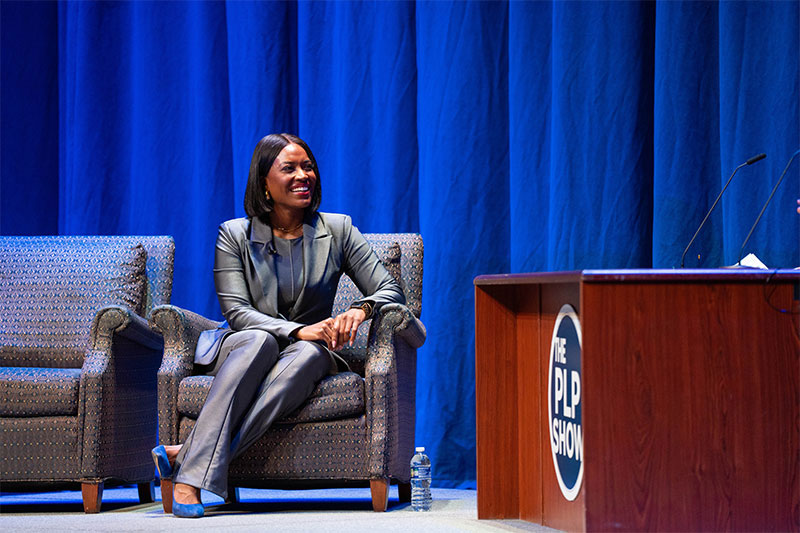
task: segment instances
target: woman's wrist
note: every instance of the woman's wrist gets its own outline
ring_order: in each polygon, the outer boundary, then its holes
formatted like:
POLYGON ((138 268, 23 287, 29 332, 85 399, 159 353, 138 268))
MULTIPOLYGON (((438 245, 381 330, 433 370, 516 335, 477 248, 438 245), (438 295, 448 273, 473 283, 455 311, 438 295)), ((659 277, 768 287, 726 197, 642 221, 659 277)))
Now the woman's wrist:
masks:
POLYGON ((304 326, 300 326, 295 329, 289 333, 288 338, 294 341, 299 340, 300 340, 298 336, 298 335, 300 331, 304 326))
POLYGON ((350 307, 350 309, 360 309, 364 312, 365 316, 365 320, 369 319, 372 315, 374 310, 374 304, 368 301, 364 301, 359 303, 353 303, 350 307))

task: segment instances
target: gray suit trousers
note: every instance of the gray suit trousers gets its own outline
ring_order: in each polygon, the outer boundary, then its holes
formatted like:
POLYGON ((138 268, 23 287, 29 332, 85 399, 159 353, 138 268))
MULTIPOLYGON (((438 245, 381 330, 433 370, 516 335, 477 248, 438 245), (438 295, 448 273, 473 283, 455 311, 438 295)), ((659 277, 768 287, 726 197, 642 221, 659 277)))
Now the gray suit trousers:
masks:
POLYGON ((215 376, 210 392, 192 431, 186 440, 175 462, 173 480, 210 491, 227 499, 229 463, 265 433, 275 421, 297 409, 312 393, 316 385, 331 369, 331 356, 325 348, 313 342, 298 341, 280 351, 277 341, 272 335, 261 330, 246 330, 229 334, 222 343, 216 364, 209 373, 215 376))

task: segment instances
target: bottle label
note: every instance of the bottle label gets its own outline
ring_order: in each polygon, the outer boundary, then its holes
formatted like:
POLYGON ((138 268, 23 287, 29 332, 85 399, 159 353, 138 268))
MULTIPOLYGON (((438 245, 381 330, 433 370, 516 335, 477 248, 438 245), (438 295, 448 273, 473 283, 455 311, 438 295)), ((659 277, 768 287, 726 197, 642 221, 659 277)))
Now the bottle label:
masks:
POLYGON ((430 476, 430 470, 431 470, 429 466, 413 466, 411 469, 411 473, 413 477, 424 477, 426 478, 430 476))

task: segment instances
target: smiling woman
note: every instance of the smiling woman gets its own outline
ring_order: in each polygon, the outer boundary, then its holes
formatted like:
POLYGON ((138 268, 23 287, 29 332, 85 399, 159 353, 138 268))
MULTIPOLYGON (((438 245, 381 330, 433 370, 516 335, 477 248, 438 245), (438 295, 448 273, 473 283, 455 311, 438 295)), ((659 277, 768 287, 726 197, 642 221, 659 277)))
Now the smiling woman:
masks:
POLYGON ((347 364, 332 351, 354 341, 359 325, 385 303, 406 303, 398 282, 391 276, 348 216, 317 212, 321 197, 318 167, 309 146, 297 136, 272 133, 259 141, 253 154, 245 197, 246 218, 230 220, 220 226, 216 246, 214 276, 219 303, 229 326, 202 333, 195 356, 195 373, 216 376, 193 430, 182 445, 156 447, 152 452, 161 477, 174 479, 173 514, 184 517, 200 517, 205 513, 199 496, 202 488, 227 498, 228 464, 267 431, 273 422, 301 406, 324 376, 347 368, 347 364), (348 310, 332 318, 333 301, 341 274, 347 273, 366 297, 353 302, 348 310))
POLYGON ((297 230, 300 226, 292 226, 293 223, 302 222, 303 210, 309 206, 311 202, 312 194, 316 187, 315 167, 308 156, 306 151, 299 144, 289 144, 279 154, 266 177, 266 197, 273 202, 273 210, 270 215, 274 230, 278 229, 284 233, 292 233, 286 228, 293 227, 297 230), (298 216, 300 220, 290 220, 298 216))
POLYGON ((275 230, 282 231, 302 221, 305 210, 316 211, 320 205, 321 193, 317 164, 313 154, 307 144, 301 138, 288 134, 272 134, 264 137, 257 144, 252 157, 244 201, 245 211, 249 217, 267 217, 275 230), (292 196, 291 187, 301 189, 305 187, 309 189, 308 199, 304 195, 292 196), (292 200, 308 200, 308 203, 296 202, 292 200))

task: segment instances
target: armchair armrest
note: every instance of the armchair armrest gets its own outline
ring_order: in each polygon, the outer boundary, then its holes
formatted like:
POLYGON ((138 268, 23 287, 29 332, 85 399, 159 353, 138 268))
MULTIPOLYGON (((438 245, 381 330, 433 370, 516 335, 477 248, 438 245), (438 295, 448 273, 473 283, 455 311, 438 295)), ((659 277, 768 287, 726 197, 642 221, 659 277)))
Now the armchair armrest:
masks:
POLYGON ((198 339, 202 331, 214 329, 221 323, 209 319, 198 314, 172 305, 162 305, 154 308, 150 314, 149 321, 152 328, 164 336, 164 354, 158 373, 158 398, 159 442, 166 444, 177 444, 179 434, 177 408, 178 387, 182 379, 192 374, 195 351, 198 339))
POLYGON ((148 451, 156 442, 156 374, 163 344, 161 335, 151 330, 144 319, 128 308, 120 306, 109 306, 101 309, 95 315, 91 329, 91 349, 87 352, 81 371, 79 399, 79 427, 82 428, 81 474, 86 478, 102 479, 106 477, 120 477, 134 483, 153 480, 152 465, 148 465, 148 451))
POLYGON ((387 304, 380 309, 379 314, 381 318, 381 322, 385 321, 393 324, 394 332, 408 344, 411 348, 418 348, 422 346, 426 339, 426 329, 423 323, 413 315, 409 308, 404 305, 398 304, 387 304))
POLYGON ((413 450, 415 415, 416 371, 416 349, 424 343, 426 336, 425 327, 406 306, 399 304, 388 304, 383 306, 374 318, 370 329, 365 376, 366 414, 369 454, 369 473, 371 479, 391 477, 407 483, 409 477, 409 459, 402 452, 413 450))
POLYGON ((108 350, 113 342, 113 334, 118 334, 133 342, 154 350, 161 350, 163 346, 163 340, 160 334, 150 329, 146 320, 131 310, 121 306, 108 306, 100 309, 94 317, 91 329, 91 345, 93 350, 108 350))

